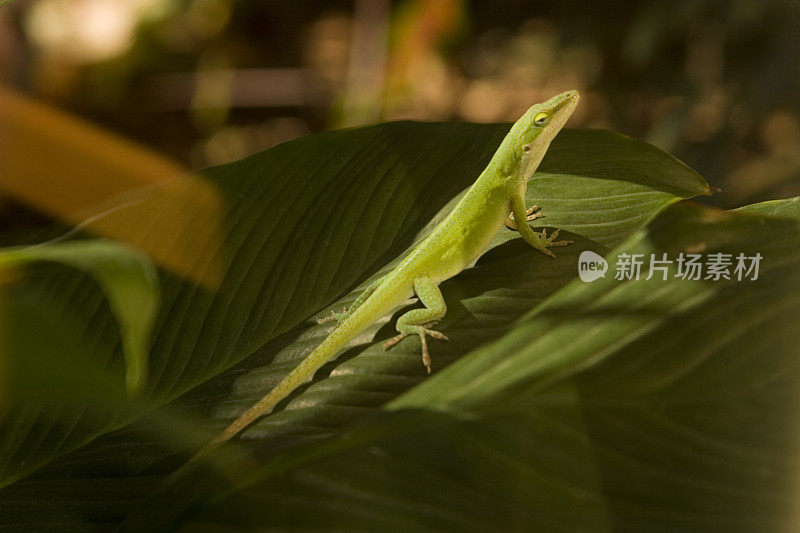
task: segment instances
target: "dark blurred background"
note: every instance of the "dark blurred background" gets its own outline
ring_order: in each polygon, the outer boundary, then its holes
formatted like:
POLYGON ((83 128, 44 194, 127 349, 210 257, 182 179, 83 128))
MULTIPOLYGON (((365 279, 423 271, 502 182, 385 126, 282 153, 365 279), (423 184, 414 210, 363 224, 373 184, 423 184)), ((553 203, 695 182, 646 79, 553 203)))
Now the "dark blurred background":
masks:
MULTIPOLYGON (((174 162, 176 168, 197 169, 230 161, 289 139, 331 129, 394 119, 494 122, 515 120, 528 106, 565 89, 579 89, 584 98, 569 126, 579 128, 608 128, 651 142, 686 162, 722 191, 705 201, 723 207, 800 194, 800 2, 793 0, 648 0, 642 1, 414 0, 7 0, 0 8, 0 84, 31 99, 24 105, 45 103, 133 140, 174 162)), ((42 212, 11 195, 0 196, 0 223, 7 229, 24 221, 33 225, 42 212)), ((0 99, 0 116, 21 103, 0 99)))

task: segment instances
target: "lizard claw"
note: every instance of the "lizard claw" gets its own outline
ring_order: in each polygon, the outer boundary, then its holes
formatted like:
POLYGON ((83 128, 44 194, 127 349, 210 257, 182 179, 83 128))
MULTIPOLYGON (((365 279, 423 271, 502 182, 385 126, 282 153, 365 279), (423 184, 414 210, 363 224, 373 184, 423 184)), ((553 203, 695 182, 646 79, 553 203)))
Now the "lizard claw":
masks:
POLYGON ((564 246, 574 243, 570 240, 562 240, 558 241, 554 240, 558 237, 560 230, 558 229, 554 230, 552 234, 548 237, 546 229, 543 229, 541 233, 534 233, 537 238, 536 242, 529 243, 536 249, 550 257, 555 259, 556 255, 547 248, 549 247, 560 246, 564 246))
POLYGON ((543 218, 545 215, 541 211, 541 207, 537 204, 535 204, 526 210, 526 220, 531 221, 539 218, 543 218))
POLYGON ((450 341, 449 337, 442 333, 438 331, 425 328, 422 331, 421 336, 426 334, 434 338, 439 340, 450 341))
POLYGON ((382 347, 384 350, 388 350, 391 347, 397 344, 409 335, 408 333, 400 333, 383 343, 382 347))
MULTIPOLYGON (((545 217, 544 213, 541 212, 541 208, 537 203, 526 210, 526 221, 528 222, 545 217)), ((514 231, 518 230, 517 224, 512 212, 509 216, 504 223, 506 227, 514 231)))
POLYGON ((347 308, 343 308, 341 313, 337 313, 331 309, 330 315, 326 317, 316 319, 317 323, 321 325, 334 321, 338 323, 342 321, 344 316, 347 312, 347 308))
MULTIPOLYGON (((424 326, 419 326, 418 332, 421 341, 422 353, 422 361, 429 375, 431 372, 431 360, 427 343, 426 335, 439 340, 450 341, 449 337, 438 331, 430 329, 425 326, 430 326, 434 324, 427 324, 424 326)), ((408 332, 404 333, 400 333, 385 342, 382 346, 384 350, 386 350, 395 345, 405 338, 411 335, 414 332, 408 332)))
POLYGON ((570 240, 566 240, 556 241, 555 240, 560 232, 560 229, 555 229, 552 234, 548 237, 546 233, 546 229, 542 230, 541 237, 545 246, 564 246, 574 243, 570 240))
POLYGON ((422 354, 422 361, 428 374, 430 374, 432 369, 431 364, 431 359, 428 348, 426 336, 427 334, 433 338, 446 341, 450 340, 446 335, 440 332, 423 327, 419 334, 421 340, 422 354))

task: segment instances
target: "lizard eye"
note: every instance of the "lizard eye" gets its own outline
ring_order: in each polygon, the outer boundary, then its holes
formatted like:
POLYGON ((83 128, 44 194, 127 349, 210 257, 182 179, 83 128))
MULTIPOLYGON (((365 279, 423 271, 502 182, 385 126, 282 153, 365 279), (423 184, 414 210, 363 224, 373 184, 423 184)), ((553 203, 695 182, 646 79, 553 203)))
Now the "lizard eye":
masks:
POLYGON ((531 146, 529 145, 525 145, 521 148, 523 148, 523 151, 527 153, 528 152, 531 150, 531 146))
POLYGON ((534 118, 534 125, 541 127, 545 126, 549 122, 550 116, 547 112, 542 112, 537 114, 534 118))

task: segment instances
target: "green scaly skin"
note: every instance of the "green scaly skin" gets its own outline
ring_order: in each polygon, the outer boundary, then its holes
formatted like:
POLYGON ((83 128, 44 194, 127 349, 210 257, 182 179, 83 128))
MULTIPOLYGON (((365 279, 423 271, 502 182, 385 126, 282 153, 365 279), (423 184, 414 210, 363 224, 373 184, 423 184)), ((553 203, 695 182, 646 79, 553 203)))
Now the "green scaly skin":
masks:
POLYGON ((409 335, 419 335, 422 343, 422 360, 430 374, 430 363, 426 336, 447 341, 447 336, 429 327, 445 315, 447 308, 437 285, 473 264, 504 225, 516 229, 527 243, 549 256, 554 257, 547 247, 566 245, 569 241, 555 241, 558 231, 550 235, 535 233, 527 223, 520 224, 515 221, 529 221, 541 216, 536 206, 526 210, 525 197, 528 182, 544 156, 552 140, 562 128, 580 100, 577 91, 567 91, 532 107, 514 124, 486 168, 447 217, 392 271, 376 282, 359 297, 348 312, 330 318, 339 320, 339 324, 324 341, 272 390, 219 434, 194 456, 194 460, 206 455, 237 434, 258 418, 270 412, 276 404, 313 376, 320 367, 335 357, 346 344, 368 327, 416 294, 425 307, 409 311, 398 319, 396 327, 399 334, 384 345, 387 349, 409 335))

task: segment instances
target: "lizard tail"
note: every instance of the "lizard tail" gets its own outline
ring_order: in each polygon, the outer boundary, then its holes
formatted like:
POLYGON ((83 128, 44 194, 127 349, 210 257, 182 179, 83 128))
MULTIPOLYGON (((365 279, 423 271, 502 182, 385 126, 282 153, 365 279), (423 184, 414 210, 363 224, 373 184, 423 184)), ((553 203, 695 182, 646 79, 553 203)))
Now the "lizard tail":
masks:
POLYGON ((363 311, 366 306, 362 306, 330 333, 310 354, 268 393, 255 404, 217 435, 192 457, 189 462, 195 461, 209 454, 215 450, 222 444, 236 435, 257 419, 268 413, 282 400, 298 387, 311 378, 318 369, 330 360, 363 329, 363 311))

